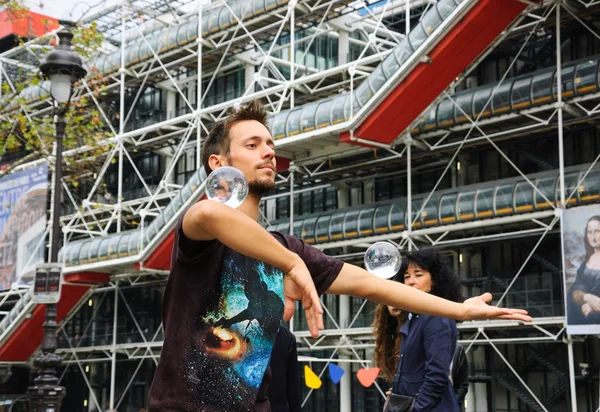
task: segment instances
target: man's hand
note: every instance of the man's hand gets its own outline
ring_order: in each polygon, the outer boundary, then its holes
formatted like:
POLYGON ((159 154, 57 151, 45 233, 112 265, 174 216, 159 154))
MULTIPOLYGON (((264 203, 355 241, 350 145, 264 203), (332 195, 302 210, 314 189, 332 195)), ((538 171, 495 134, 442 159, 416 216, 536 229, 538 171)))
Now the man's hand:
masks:
POLYGON ((288 271, 285 275, 284 282, 285 309, 284 314, 284 320, 289 321, 293 315, 295 307, 294 302, 296 300, 302 301, 303 306, 306 314, 307 323, 312 336, 316 338, 318 335, 318 330, 324 329, 323 318, 323 310, 312 278, 305 264, 301 259, 297 260, 288 271))
POLYGON ((518 320, 526 322, 531 322, 532 318, 527 315, 527 311, 520 309, 501 308, 494 306, 490 306, 486 303, 492 301, 492 296, 489 292, 482 295, 465 300, 463 304, 463 315, 462 320, 493 319, 497 319, 518 320))

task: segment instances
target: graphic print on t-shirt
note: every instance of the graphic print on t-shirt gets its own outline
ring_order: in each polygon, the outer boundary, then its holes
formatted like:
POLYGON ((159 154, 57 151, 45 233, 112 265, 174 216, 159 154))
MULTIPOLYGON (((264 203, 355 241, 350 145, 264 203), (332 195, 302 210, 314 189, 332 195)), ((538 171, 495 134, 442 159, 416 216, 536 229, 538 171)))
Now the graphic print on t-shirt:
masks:
POLYGON ((205 316, 197 316, 194 329, 189 335, 193 337, 186 355, 186 380, 195 396, 198 410, 202 410, 202 405, 218 406, 223 411, 241 411, 251 409, 270 360, 271 353, 284 308, 283 285, 283 274, 279 269, 228 249, 225 255, 220 278, 220 284, 217 288, 218 297, 213 307, 209 307, 205 316))

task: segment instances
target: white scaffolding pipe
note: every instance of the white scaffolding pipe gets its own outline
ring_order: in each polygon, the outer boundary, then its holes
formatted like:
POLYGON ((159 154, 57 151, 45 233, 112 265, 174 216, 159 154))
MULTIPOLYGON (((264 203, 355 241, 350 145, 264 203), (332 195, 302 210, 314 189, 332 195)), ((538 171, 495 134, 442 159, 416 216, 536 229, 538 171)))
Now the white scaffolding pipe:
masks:
MULTIPOLYGON (((198 45, 197 68, 197 83, 196 106, 196 110, 200 112, 202 105, 202 45, 203 40, 202 25, 202 0, 198 0, 198 36, 197 41, 198 45)), ((200 123, 202 122, 201 115, 196 117, 197 136, 196 149, 196 167, 198 170, 202 166, 201 161, 201 127, 200 123)))
POLYGON ((406 18, 405 25, 405 35, 408 36, 410 32, 411 25, 410 24, 410 0, 406 0, 405 7, 405 20, 406 18))
MULTIPOLYGON (((122 10, 122 18, 121 49, 121 61, 119 70, 120 76, 120 95, 119 136, 117 139, 118 149, 118 177, 117 200, 117 211, 116 215, 117 223, 117 232, 121 232, 122 211, 123 171, 123 152, 124 148, 121 143, 123 140, 122 136, 123 136, 125 124, 125 105, 126 101, 125 97, 125 49, 126 45, 125 40, 126 23, 125 12, 125 8, 123 5, 122 10)), ((111 402, 111 408, 113 408, 112 401, 111 402)))
POLYGON ((574 362, 573 343, 570 336, 567 333, 568 362, 569 366, 570 395, 571 405, 571 412, 577 412, 577 401, 576 392, 575 375, 574 362))
POLYGON ((559 166, 559 179, 560 201, 560 207, 565 209, 565 187, 564 164, 564 152, 563 129, 563 107, 564 105, 562 99, 562 78, 561 55, 561 38, 560 15, 561 5, 557 1, 556 6, 556 61, 557 97, 558 123, 559 166))
POLYGON ((114 296, 114 306, 113 327, 113 331, 111 353, 111 372, 110 395, 110 409, 114 409, 115 395, 116 373, 116 366, 117 344, 118 303, 119 294, 118 291, 118 285, 115 285, 114 296))
POLYGON ((296 0, 291 0, 289 4, 291 16, 290 17, 290 109, 293 109, 295 105, 295 90, 294 86, 295 74, 295 12, 296 0))
MULTIPOLYGON (((290 236, 294 235, 293 227, 294 223, 294 176, 296 168, 293 164, 289 169, 290 173, 289 177, 290 181, 289 202, 290 202, 289 213, 290 211, 289 222, 289 232, 290 236)), ((289 322, 289 330, 294 333, 294 319, 293 315, 289 322)))

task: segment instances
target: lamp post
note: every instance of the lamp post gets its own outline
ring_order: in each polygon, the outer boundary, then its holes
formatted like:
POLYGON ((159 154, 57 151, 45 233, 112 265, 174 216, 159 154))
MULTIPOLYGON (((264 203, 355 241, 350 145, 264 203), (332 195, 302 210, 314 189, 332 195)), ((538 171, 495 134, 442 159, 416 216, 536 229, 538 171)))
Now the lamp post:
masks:
MULTIPOLYGON (((58 46, 47 54, 39 68, 44 77, 50 79, 54 110, 54 119, 57 139, 54 177, 51 252, 49 262, 59 266, 58 257, 61 236, 60 223, 63 137, 66 125, 64 118, 69 106, 74 83, 86 75, 86 71, 83 67, 81 58, 71 49, 71 42, 73 35, 65 22, 61 22, 65 27, 57 33, 59 40, 58 46)), ((34 364, 38 369, 39 375, 34 381, 34 386, 29 387, 27 391, 31 412, 55 412, 60 410, 61 401, 66 394, 65 388, 58 386, 57 369, 62 364, 62 358, 55 353, 57 345, 56 338, 57 325, 56 320, 56 303, 46 305, 45 321, 43 325, 44 333, 41 347, 42 353, 34 359, 34 364)))

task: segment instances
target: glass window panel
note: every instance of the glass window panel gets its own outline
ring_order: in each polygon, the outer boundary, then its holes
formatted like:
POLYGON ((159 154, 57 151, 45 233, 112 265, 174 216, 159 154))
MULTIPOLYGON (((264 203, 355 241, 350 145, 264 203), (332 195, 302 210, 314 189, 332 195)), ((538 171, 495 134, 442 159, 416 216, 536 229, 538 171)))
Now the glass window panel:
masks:
POLYGON ((302 238, 308 243, 314 243, 315 239, 315 225, 317 218, 315 217, 312 217, 305 219, 302 228, 302 238))
POLYGON ((321 242, 329 241, 329 223, 331 218, 331 214, 326 216, 322 216, 318 218, 316 225, 316 241, 321 242))
POLYGON ((302 110, 302 108, 291 111, 287 119, 287 126, 286 128, 287 136, 293 136, 300 133, 300 121, 302 110))
POLYGON ((99 261, 103 261, 108 259, 108 245, 109 247, 110 238, 103 238, 99 246, 98 255, 99 261))
POLYGON ((474 118, 481 117, 481 118, 488 117, 491 113, 491 102, 488 103, 492 90, 491 86, 486 88, 480 89, 474 92, 473 99, 474 118))
POLYGON ((381 64, 376 67, 376 68, 369 76, 366 80, 370 82, 371 89, 376 92, 378 90, 384 85, 387 80, 384 73, 383 72, 382 66, 381 64))
POLYGON ((423 203, 423 199, 417 199, 412 201, 411 218, 412 226, 415 227, 420 227, 422 224, 422 213, 417 219, 417 215, 419 212, 423 203))
POLYGON ((375 209, 372 207, 371 207, 361 210, 359 220, 359 227, 361 236, 364 236, 373 234, 373 218, 375 209))
POLYGON ((575 78, 575 85, 577 89, 577 93, 580 94, 590 93, 598 90, 598 60, 591 60, 587 62, 581 63, 577 66, 575 78))
POLYGON ((437 110, 439 106, 440 105, 436 105, 430 110, 429 110, 423 120, 422 128, 424 132, 438 128, 437 127, 437 110))
POLYGON ((457 213, 459 220, 469 220, 474 218, 474 207, 475 191, 466 191, 468 192, 463 192, 459 194, 458 199, 458 208, 457 213))
POLYGON ((531 106, 531 84, 532 80, 531 77, 527 77, 527 78, 515 80, 512 91, 512 104, 514 110, 522 109, 531 106))
POLYGON ((79 252, 82 246, 82 243, 78 243, 73 245, 69 247, 70 251, 70 255, 66 258, 68 263, 69 261, 70 265, 75 265, 79 264, 79 252))
MULTIPOLYGON (((565 200, 567 203, 567 205, 572 205, 576 203, 578 198, 578 194, 576 190, 576 186, 578 182, 579 174, 578 172, 574 173, 569 173, 565 175, 565 200), (575 192, 573 196, 569 200, 569 196, 574 192, 575 192)), ((556 190, 556 199, 560 199, 560 187, 557 183, 556 190)))
POLYGON ((288 112, 284 111, 274 117, 272 125, 272 131, 274 139, 279 139, 285 137, 285 128, 288 112))
POLYGON ((440 128, 452 126, 454 123, 454 105, 452 101, 448 99, 444 99, 438 106, 437 114, 438 126, 440 128))
POLYGON ((79 264, 85 264, 89 263, 89 249, 91 242, 92 241, 85 241, 82 245, 79 251, 79 264))
POLYGON ((314 130, 316 125, 315 121, 315 117, 317 109, 319 102, 315 103, 309 104, 302 108, 301 117, 301 122, 302 132, 308 132, 314 130))
POLYGON ((533 210, 533 188, 528 182, 525 181, 517 183, 515 190, 515 203, 516 211, 519 212, 533 210))
POLYGON ((496 115, 508 112, 511 108, 510 94, 511 90, 512 82, 506 81, 498 87, 494 89, 494 94, 492 100, 493 107, 493 111, 494 115, 496 115))
POLYGON ((302 227, 304 223, 305 222, 301 219, 297 219, 299 220, 295 220, 293 224, 293 235, 296 237, 302 238, 302 227))
POLYGON ((403 230, 405 227, 405 214, 406 202, 404 201, 400 203, 393 203, 390 219, 391 227, 392 230, 403 230))
POLYGON ((413 28, 409 34, 409 40, 413 50, 415 50, 425 41, 428 36, 421 23, 420 23, 414 28, 413 28))
POLYGON ((434 195, 429 200, 425 206, 422 213, 422 219, 425 225, 438 225, 438 205, 440 198, 434 195))
POLYGON ((552 91, 553 87, 555 71, 554 69, 548 69, 534 76, 532 82, 532 92, 533 104, 542 104, 550 102, 553 100, 553 95, 552 91))
MULTIPOLYGON (((574 94, 574 80, 575 66, 570 66, 562 69, 561 78, 562 76, 562 97, 572 97, 574 94)), ((557 95, 556 84, 553 84, 553 94, 556 98, 557 95)))
POLYGON ((443 224, 452 222, 456 221, 456 206, 457 194, 446 194, 441 197, 439 206, 441 223, 443 224))
POLYGON ((359 210, 348 211, 345 217, 344 225, 344 229, 346 238, 357 237, 358 235, 358 220, 359 210))
POLYGON ((312 212, 316 213, 321 212, 324 210, 324 189, 320 189, 313 192, 312 207, 312 212))
POLYGON ((543 208, 548 208, 555 203, 555 194, 554 189, 556 180, 556 176, 547 177, 538 179, 537 184, 537 188, 541 194, 536 191, 535 196, 536 204, 536 208, 540 209, 543 208), (541 195, 543 193, 544 197, 541 195))
POLYGON ((333 100, 331 114, 331 124, 335 124, 343 122, 345 120, 344 111, 344 106, 347 98, 348 100, 350 95, 345 94, 336 96, 333 100))
POLYGON ((513 194, 514 184, 500 185, 496 189, 495 199, 496 213, 498 215, 514 212, 513 205, 513 194))
POLYGON ((493 208, 493 199, 495 188, 489 188, 487 189, 482 189, 477 192, 476 209, 478 218, 484 218, 493 216, 494 213, 493 208))
POLYGON ((123 235, 120 238, 118 246, 118 251, 119 257, 123 257, 128 255, 128 244, 131 233, 127 233, 123 235))
POLYGON ((330 125, 330 115, 332 100, 327 100, 320 103, 317 110, 317 128, 326 127, 330 125))
POLYGON ((342 213, 336 213, 332 216, 330 224, 330 228, 331 240, 338 240, 343 238, 343 222, 344 224, 345 213, 341 212, 342 213))
POLYGON ((455 118, 457 123, 469 121, 468 120, 467 116, 472 118, 473 116, 472 104, 473 94, 469 91, 470 92, 463 93, 456 96, 455 97, 456 104, 454 109, 455 111, 455 118))
POLYGON ((581 202, 597 202, 600 197, 600 170, 591 170, 582 182, 578 188, 578 190, 581 202))
POLYGON ((390 203, 389 205, 379 206, 375 211, 375 220, 374 218, 375 226, 375 233, 384 233, 390 231, 389 220, 389 216, 390 210, 392 206, 390 203))
POLYGON ((435 29, 440 25, 442 21, 442 17, 434 7, 429 12, 425 13, 422 20, 422 24, 427 35, 430 36, 435 29))
POLYGON ((218 24, 219 13, 221 9, 217 8, 212 10, 208 12, 208 18, 207 27, 206 27, 209 33, 215 32, 219 29, 218 24))

